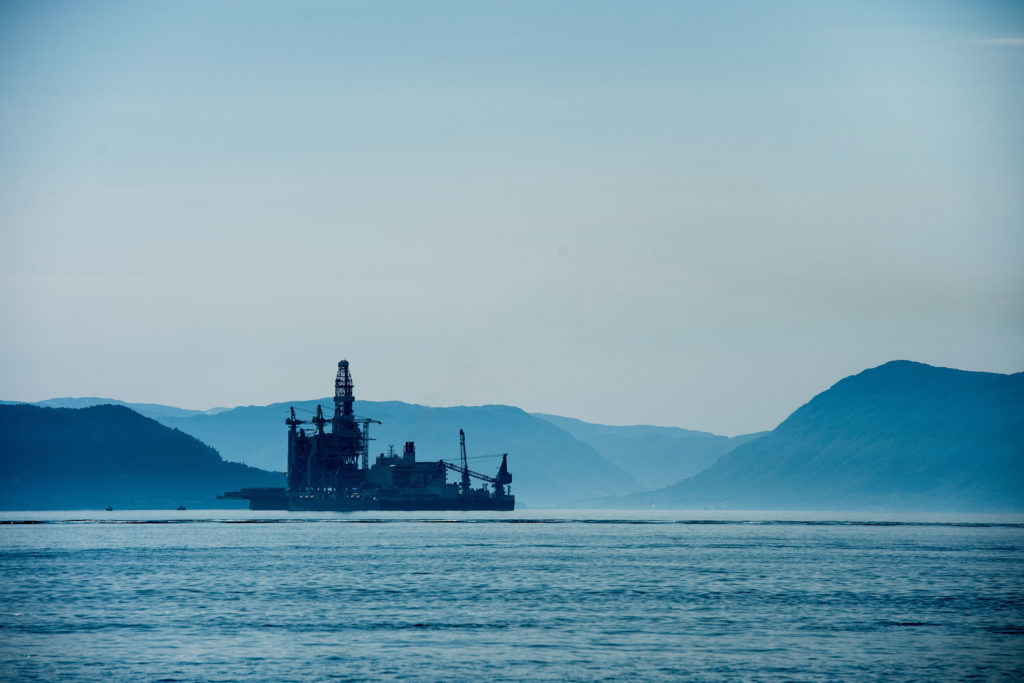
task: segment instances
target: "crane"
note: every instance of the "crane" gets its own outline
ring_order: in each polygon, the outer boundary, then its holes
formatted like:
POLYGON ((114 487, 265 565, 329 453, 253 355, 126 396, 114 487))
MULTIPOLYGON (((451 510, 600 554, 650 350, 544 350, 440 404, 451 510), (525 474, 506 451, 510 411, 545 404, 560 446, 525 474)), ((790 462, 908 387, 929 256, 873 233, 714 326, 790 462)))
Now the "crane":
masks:
POLYGON ((324 427, 327 421, 323 414, 322 406, 318 404, 315 416, 311 419, 312 423, 316 425, 318 430, 318 434, 323 435, 325 434, 324 427))
POLYGON ((440 461, 444 467, 461 475, 461 492, 464 496, 470 493, 470 477, 489 483, 494 487, 497 494, 505 494, 505 486, 511 483, 511 476, 507 467, 507 453, 502 454, 502 462, 497 477, 491 477, 469 469, 466 451, 464 430, 460 429, 460 451, 461 465, 456 465, 444 461, 440 461))
POLYGON ((468 467, 468 460, 466 450, 464 430, 460 429, 460 449, 462 474, 461 483, 463 496, 464 495, 468 494, 470 489, 470 471, 468 467))
POLYGON ((294 407, 291 407, 290 412, 290 417, 286 419, 285 423, 290 427, 291 431, 296 431, 297 426, 306 422, 298 419, 297 420, 294 407))

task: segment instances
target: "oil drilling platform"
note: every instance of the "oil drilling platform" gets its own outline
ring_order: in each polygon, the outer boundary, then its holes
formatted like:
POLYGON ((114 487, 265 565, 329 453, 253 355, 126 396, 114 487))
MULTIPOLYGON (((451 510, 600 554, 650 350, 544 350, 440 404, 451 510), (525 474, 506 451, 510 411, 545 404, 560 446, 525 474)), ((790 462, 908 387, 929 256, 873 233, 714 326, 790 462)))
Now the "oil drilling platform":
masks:
POLYGON ((248 500, 252 510, 328 511, 389 510, 514 510, 515 499, 510 490, 511 477, 507 465, 507 454, 503 454, 501 463, 495 478, 468 469, 464 430, 459 429, 460 461, 458 465, 444 461, 417 461, 414 441, 406 442, 401 456, 391 450, 378 456, 372 466, 369 462, 370 424, 381 424, 373 418, 357 418, 353 413, 354 387, 347 359, 338 363, 335 387, 333 418, 327 420, 320 405, 309 421, 297 419, 293 406, 285 422, 287 428, 287 488, 248 488, 223 494, 218 498, 248 500), (457 475, 458 482, 449 483, 446 478, 449 470, 457 475), (473 479, 484 483, 478 488, 472 488, 473 479))

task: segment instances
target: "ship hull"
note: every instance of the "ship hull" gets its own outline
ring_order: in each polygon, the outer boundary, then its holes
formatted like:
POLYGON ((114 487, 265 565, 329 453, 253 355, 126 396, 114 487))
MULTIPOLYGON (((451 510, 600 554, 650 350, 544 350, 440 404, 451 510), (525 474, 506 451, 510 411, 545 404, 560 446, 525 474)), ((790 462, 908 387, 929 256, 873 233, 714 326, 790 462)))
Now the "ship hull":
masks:
POLYGON ((506 496, 501 498, 469 499, 385 499, 380 501, 380 510, 409 511, 514 511, 514 496, 506 496))
POLYGON ((511 495, 501 496, 461 496, 453 497, 421 496, 399 497, 318 497, 289 495, 285 489, 244 489, 240 491, 227 493, 219 497, 223 499, 248 500, 250 510, 311 511, 331 511, 336 512, 369 511, 513 511, 515 504, 515 497, 511 495))

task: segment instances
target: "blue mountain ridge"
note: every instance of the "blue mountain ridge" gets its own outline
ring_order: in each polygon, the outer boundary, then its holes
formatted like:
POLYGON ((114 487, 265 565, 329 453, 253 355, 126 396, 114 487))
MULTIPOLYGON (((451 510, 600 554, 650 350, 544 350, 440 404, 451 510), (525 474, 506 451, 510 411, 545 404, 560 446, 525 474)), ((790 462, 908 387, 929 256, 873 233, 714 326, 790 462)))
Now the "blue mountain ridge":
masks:
POLYGON ((941 368, 908 361, 894 361, 843 379, 795 411, 771 433, 735 449, 699 474, 662 489, 604 503, 611 505, 654 506, 679 508, 800 509, 838 510, 863 509, 933 511, 1024 511, 1024 373, 1008 375, 941 368))
MULTIPOLYGON (((532 416, 518 408, 498 405, 445 407, 437 408, 394 401, 383 402, 355 401, 354 408, 357 416, 373 417, 383 424, 371 426, 371 458, 393 446, 400 451, 405 441, 415 441, 419 460, 459 460, 459 429, 465 429, 471 468, 486 474, 496 472, 502 453, 507 453, 518 503, 531 507, 576 507, 606 496, 635 491, 644 488, 629 473, 605 460, 592 448, 547 421, 532 416)), ((333 410, 333 397, 260 406, 245 406, 211 415, 158 418, 161 423, 181 429, 214 446, 225 458, 279 471, 285 469, 287 432, 284 421, 293 406, 299 418, 309 420, 319 403, 329 417, 333 410)))
MULTIPOLYGON (((399 450, 405 441, 415 441, 420 459, 458 460, 458 429, 466 429, 471 468, 488 473, 499 465, 499 454, 508 452, 519 504, 530 507, 586 507, 605 497, 643 490, 667 480, 678 480, 731 448, 732 439, 669 427, 619 427, 589 425, 603 430, 600 438, 590 442, 577 438, 558 425, 581 422, 555 416, 532 416, 515 407, 495 405, 434 408, 395 401, 381 402, 355 401, 356 415, 375 417, 384 424, 372 426, 372 456, 384 451, 393 443, 399 450), (646 477, 656 471, 654 484, 634 478, 634 472, 646 477), (611 448, 602 439, 615 441, 611 448)), ((178 429, 215 448, 225 459, 279 472, 286 467, 286 430, 284 419, 293 406, 301 419, 310 419, 319 403, 330 416, 334 398, 200 411, 146 403, 136 404, 96 397, 50 399, 37 405, 78 407, 111 403, 124 405, 167 426, 178 429)))
POLYGON ((730 437, 675 427, 643 425, 616 426, 590 423, 575 419, 540 413, 533 414, 551 422, 592 447, 609 462, 629 472, 644 488, 652 489, 695 475, 741 444, 763 436, 766 432, 730 437))
POLYGON ((238 503, 219 502, 215 496, 224 490, 244 486, 282 486, 285 478, 280 473, 268 472, 237 463, 225 462, 214 449, 185 433, 165 426, 120 405, 101 405, 79 408, 54 408, 0 404, 0 509, 99 509, 104 507, 172 509, 180 505, 192 508, 237 507, 238 503))
MULTIPOLYGON (((1024 510, 1024 373, 1005 375, 938 368, 908 361, 894 361, 844 379, 799 408, 772 432, 731 438, 673 427, 600 425, 552 415, 529 414, 515 407, 498 405, 434 408, 398 402, 355 402, 356 414, 380 419, 384 425, 373 425, 372 455, 409 440, 416 441, 419 458, 455 460, 458 456, 458 429, 465 428, 472 468, 486 473, 497 466, 499 453, 508 453, 518 499, 528 507, 705 507, 751 509, 1024 510), (665 488, 645 491, 660 483, 674 482, 665 488)), ((293 405, 300 418, 309 419, 319 402, 330 415, 333 400, 329 398, 194 412, 156 404, 125 404, 214 447, 227 459, 280 471, 285 468, 285 416, 293 405)), ((64 399, 50 399, 49 404, 80 405, 107 399, 64 399)), ((226 489, 248 485, 232 482, 226 489)))

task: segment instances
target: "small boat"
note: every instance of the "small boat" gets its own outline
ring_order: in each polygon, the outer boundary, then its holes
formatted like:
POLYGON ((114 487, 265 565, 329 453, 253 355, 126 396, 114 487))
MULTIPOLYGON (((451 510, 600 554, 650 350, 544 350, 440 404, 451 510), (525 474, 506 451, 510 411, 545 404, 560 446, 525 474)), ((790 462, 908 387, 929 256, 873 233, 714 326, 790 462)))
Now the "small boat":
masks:
POLYGON ((186 510, 186 507, 184 505, 180 505, 176 508, 178 511, 182 511, 186 510))
POLYGON ((105 507, 105 511, 109 512, 114 510, 113 509, 112 506, 109 505, 105 507))

